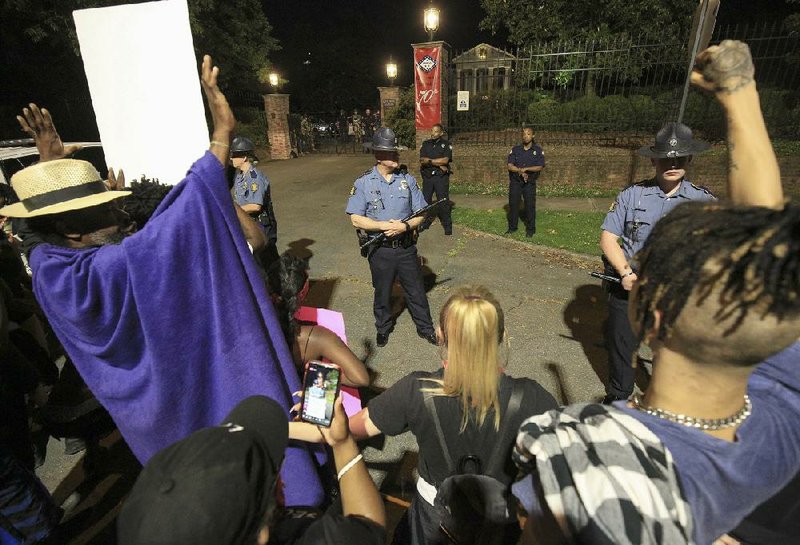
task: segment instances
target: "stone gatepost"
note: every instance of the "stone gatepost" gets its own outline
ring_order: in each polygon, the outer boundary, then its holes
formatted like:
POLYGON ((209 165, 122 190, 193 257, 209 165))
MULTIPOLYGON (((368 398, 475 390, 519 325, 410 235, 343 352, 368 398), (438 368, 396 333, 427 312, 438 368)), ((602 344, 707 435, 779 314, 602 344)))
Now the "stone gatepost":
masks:
POLYGON ((289 126, 289 94, 282 94, 275 93, 263 95, 268 127, 268 137, 271 159, 285 160, 291 158, 291 144, 289 126))
POLYGON ((378 87, 380 97, 381 125, 385 124, 384 121, 390 112, 396 108, 399 104, 400 98, 400 88, 395 86, 388 87, 378 87))

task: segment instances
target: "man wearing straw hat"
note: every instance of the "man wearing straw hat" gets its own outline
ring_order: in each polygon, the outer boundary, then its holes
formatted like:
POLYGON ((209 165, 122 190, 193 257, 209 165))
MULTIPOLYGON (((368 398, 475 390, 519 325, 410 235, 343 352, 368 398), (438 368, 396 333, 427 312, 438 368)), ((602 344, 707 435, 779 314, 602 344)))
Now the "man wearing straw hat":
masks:
POLYGON ((654 145, 641 147, 638 153, 650 159, 655 169, 655 177, 633 185, 620 192, 611 206, 603 223, 600 244, 604 257, 621 279, 620 283, 609 285, 609 314, 606 336, 609 358, 609 379, 604 403, 627 399, 633 392, 635 373, 632 361, 638 346, 628 318, 628 294, 637 279, 637 273, 631 265, 631 259, 643 246, 655 224, 665 215, 682 203, 690 201, 711 201, 715 198, 707 189, 694 185, 685 179, 686 170, 694 154, 709 149, 709 144, 694 139, 690 128, 684 124, 669 122, 656 135, 654 145))
MULTIPOLYGON (((203 61, 201 81, 214 122, 210 149, 191 166, 185 179, 171 190, 141 230, 129 236, 128 220, 113 201, 129 193, 116 187, 110 191, 90 163, 68 159, 47 112, 31 107, 19 121, 35 137, 42 161, 15 174, 11 182, 21 202, 0 209, 2 215, 27 218, 32 235, 26 238, 33 275, 34 292, 50 323, 90 389, 110 413, 132 451, 143 464, 158 451, 199 429, 216 423, 241 400, 252 395, 266 395, 283 406, 287 414, 293 403, 291 393, 300 389, 300 383, 264 283, 243 234, 242 224, 249 230, 254 224, 232 201, 225 175, 235 118, 217 84, 218 70, 207 55, 203 61), (230 323, 239 323, 239 335, 230 335, 230 323)), ((323 496, 310 453, 302 448, 290 447, 282 471, 288 505, 318 505, 323 496)))

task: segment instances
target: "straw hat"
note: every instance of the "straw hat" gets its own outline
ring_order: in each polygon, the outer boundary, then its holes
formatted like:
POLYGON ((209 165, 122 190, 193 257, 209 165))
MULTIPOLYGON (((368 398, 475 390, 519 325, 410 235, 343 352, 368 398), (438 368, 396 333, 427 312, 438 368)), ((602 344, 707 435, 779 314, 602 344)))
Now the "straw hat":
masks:
POLYGON ((12 175, 11 184, 21 202, 0 208, 0 215, 4 216, 26 218, 59 213, 91 207, 131 194, 131 191, 110 191, 92 164, 86 161, 70 159, 62 159, 34 164, 12 175))

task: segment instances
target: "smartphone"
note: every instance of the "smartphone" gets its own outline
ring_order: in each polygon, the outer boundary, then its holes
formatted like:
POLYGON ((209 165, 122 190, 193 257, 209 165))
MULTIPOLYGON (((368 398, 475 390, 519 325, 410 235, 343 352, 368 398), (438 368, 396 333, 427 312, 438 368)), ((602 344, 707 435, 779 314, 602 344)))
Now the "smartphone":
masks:
POLYGON ((310 361, 307 365, 303 382, 303 400, 301 414, 301 420, 325 427, 330 427, 333 416, 334 403, 339 393, 341 372, 340 368, 336 365, 317 361, 310 361))

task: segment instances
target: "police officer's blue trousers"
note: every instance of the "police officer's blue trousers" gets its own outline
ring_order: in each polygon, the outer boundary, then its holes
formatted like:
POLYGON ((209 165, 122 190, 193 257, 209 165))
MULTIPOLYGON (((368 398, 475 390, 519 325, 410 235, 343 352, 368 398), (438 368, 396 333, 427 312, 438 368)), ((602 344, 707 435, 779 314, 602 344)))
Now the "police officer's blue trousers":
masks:
POLYGON ((523 198, 527 223, 526 231, 529 235, 536 232, 536 181, 530 181, 524 184, 517 180, 510 180, 509 185, 509 205, 508 230, 515 231, 518 227, 519 211, 520 199, 523 198))
MULTIPOLYGON (((442 200, 449 199, 449 174, 441 176, 435 176, 423 177, 422 191, 426 202, 431 203, 435 191, 438 200, 442 200)), ((450 203, 444 203, 439 205, 436 209, 439 219, 444 229, 445 233, 452 234, 452 225, 450 203)), ((428 227, 431 222, 426 219, 425 223, 428 227)))
POLYGON ((633 365, 634 358, 638 349, 638 343, 630 324, 628 316, 628 293, 620 288, 614 288, 609 295, 608 302, 609 314, 606 337, 609 360, 609 381, 607 393, 619 399, 627 399, 633 392, 635 376, 633 365))
POLYGON ((374 308, 375 322, 377 333, 388 334, 393 329, 393 318, 391 310, 391 294, 394 281, 398 277, 405 294, 406 305, 415 323, 418 333, 428 334, 434 331, 420 265, 415 244, 405 248, 378 247, 369 258, 374 294, 374 308))

